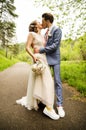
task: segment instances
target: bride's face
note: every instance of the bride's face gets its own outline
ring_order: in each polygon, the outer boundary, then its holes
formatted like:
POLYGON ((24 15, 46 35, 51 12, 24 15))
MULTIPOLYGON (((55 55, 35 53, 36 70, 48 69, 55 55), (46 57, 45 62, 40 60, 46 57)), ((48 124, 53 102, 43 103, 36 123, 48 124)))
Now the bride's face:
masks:
POLYGON ((41 23, 39 22, 37 22, 37 28, 41 30, 43 28, 41 23))

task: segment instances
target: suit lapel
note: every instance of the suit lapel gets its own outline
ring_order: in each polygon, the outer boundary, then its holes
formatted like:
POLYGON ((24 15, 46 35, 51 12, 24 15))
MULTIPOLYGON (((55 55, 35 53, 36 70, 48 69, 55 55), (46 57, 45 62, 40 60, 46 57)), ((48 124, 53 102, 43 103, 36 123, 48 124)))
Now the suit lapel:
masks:
POLYGON ((49 37, 50 39, 53 35, 54 31, 56 28, 54 25, 49 33, 48 40, 46 41, 49 41, 49 37))
POLYGON ((52 36, 53 34, 53 33, 56 28, 54 25, 50 33, 52 36))

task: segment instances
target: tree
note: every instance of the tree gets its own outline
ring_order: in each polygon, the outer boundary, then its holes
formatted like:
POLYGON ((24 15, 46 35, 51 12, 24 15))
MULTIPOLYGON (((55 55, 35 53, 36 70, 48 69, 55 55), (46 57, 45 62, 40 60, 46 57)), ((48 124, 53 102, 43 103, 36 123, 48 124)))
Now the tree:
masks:
POLYGON ((57 25, 61 27, 64 33, 64 37, 66 38, 70 38, 75 39, 80 36, 84 34, 86 31, 86 0, 57 0, 59 1, 55 0, 35 0, 35 4, 37 7, 40 6, 43 8, 44 7, 46 7, 50 9, 50 12, 54 14, 56 23, 57 23, 57 25))
POLYGON ((15 9, 16 9, 14 5, 12 4, 14 4, 14 0, 1 0, 0 3, 0 40, 2 44, 2 45, 6 45, 9 41, 10 43, 11 38, 15 35, 15 28, 16 28, 15 24, 13 20, 15 19, 12 19, 18 17, 18 15, 14 13, 15 9))
POLYGON ((81 54, 83 60, 86 60, 86 32, 83 36, 78 39, 79 45, 80 54, 81 54))

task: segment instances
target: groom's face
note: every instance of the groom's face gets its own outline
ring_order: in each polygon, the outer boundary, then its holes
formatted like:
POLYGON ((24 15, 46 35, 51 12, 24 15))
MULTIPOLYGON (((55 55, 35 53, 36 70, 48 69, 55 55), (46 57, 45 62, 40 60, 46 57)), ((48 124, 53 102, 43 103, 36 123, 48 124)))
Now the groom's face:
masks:
POLYGON ((42 26, 44 29, 48 27, 47 22, 48 21, 44 19, 46 18, 42 18, 42 26))

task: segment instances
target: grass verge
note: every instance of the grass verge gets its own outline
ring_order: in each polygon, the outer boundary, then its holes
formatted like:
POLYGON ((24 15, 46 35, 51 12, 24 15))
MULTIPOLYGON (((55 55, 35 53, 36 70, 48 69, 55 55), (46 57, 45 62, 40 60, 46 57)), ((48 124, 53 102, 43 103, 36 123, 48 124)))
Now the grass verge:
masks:
POLYGON ((81 61, 83 62, 77 61, 79 62, 75 61, 62 61, 61 64, 61 78, 63 82, 66 82, 71 86, 75 87, 82 95, 86 97, 86 61, 81 61))
POLYGON ((7 58, 2 55, 0 55, 0 71, 2 71, 7 68, 18 62, 19 62, 19 60, 12 58, 14 59, 9 59, 7 58))

